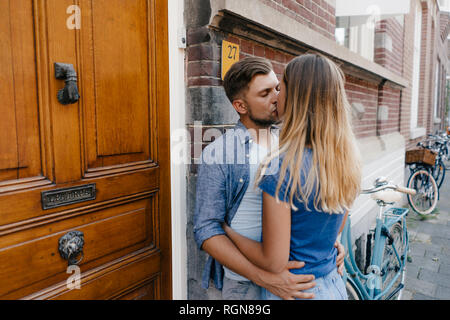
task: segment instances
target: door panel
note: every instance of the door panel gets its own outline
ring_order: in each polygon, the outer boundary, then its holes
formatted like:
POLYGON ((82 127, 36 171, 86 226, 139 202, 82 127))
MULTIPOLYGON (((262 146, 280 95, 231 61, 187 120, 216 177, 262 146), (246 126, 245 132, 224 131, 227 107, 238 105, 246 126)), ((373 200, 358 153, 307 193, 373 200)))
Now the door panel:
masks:
POLYGON ((145 251, 124 257, 109 264, 104 264, 100 268, 96 268, 84 273, 81 280, 81 284, 82 290, 69 290, 65 283, 61 283, 26 297, 28 299, 44 299, 67 300, 87 299, 91 300, 96 299, 120 299, 128 294, 145 287, 150 283, 156 291, 151 293, 154 299, 164 299, 161 293, 163 291, 161 287, 161 275, 157 271, 162 267, 158 264, 161 260, 160 255, 152 252, 145 251))
POLYGON ((81 31, 81 50, 83 59, 81 65, 82 75, 93 73, 94 77, 83 77, 81 90, 88 97, 84 101, 85 126, 86 130, 87 164, 85 171, 90 172, 99 172, 101 168, 145 161, 149 162, 156 155, 150 155, 150 149, 155 143, 149 139, 154 136, 151 128, 155 129, 153 116, 156 103, 150 98, 155 96, 155 91, 151 84, 151 78, 155 71, 154 50, 154 32, 151 16, 140 13, 153 10, 147 6, 152 3, 144 0, 120 1, 86 1, 82 2, 87 10, 82 10, 85 27, 81 31))
POLYGON ((157 278, 152 281, 143 285, 136 289, 136 288, 132 289, 128 292, 126 292, 120 296, 117 297, 117 299, 128 300, 154 300, 158 291, 159 282, 159 278, 157 278))
POLYGON ((8 13, 5 18, 0 20, 0 75, 0 103, 3 112, 0 118, 0 128, 2 128, 0 143, 0 186, 5 185, 5 181, 12 185, 12 181, 41 175, 41 164, 38 119, 38 109, 35 56, 34 31, 31 0, 21 3, 21 1, 0 1, 0 12, 8 13))
POLYGON ((42 57, 45 61, 48 70, 42 70, 49 76, 48 85, 41 90, 48 90, 49 94, 49 101, 43 102, 49 104, 50 110, 51 131, 49 139, 53 141, 52 155, 54 160, 54 182, 59 183, 75 182, 80 180, 82 176, 82 172, 80 158, 81 158, 80 116, 81 116, 79 104, 67 105, 62 105, 57 99, 57 92, 65 86, 64 80, 56 80, 54 74, 54 62, 72 64, 79 75, 76 51, 77 53, 77 30, 71 30, 67 28, 67 22, 68 16, 66 13, 67 9, 75 2, 71 0, 50 0, 42 1, 33 1, 39 18, 39 23, 43 30, 42 35, 38 38, 41 44, 41 48, 47 50, 42 57))
POLYGON ((81 29, 71 29, 66 26, 73 0, 0 0, 0 77, 5 86, 0 86, 0 108, 4 117, 0 118, 0 263, 0 298, 52 299, 171 298, 169 131, 167 26, 167 1, 153 0, 75 0, 81 12, 81 29), (58 239, 73 229, 84 233, 83 259, 79 265, 81 272, 81 289, 67 288, 68 264, 58 253, 58 239), (95 199, 72 204, 60 203, 57 207, 43 210, 43 193, 95 183, 95 199), (77 104, 66 105, 59 103, 56 93, 66 85, 64 81, 55 79, 54 62, 73 64, 78 76, 78 86, 81 97, 77 104))
MULTIPOLYGON (((127 198, 133 194, 141 194, 158 188, 159 174, 157 170, 142 170, 132 173, 112 176, 106 179, 100 178, 84 180, 75 184, 59 184, 58 187, 65 188, 80 185, 85 185, 87 181, 96 184, 97 194, 95 200, 65 206, 61 208, 42 210, 41 199, 41 192, 54 189, 55 187, 49 188, 33 189, 29 191, 15 192, 5 192, 3 196, 0 195, 0 204, 2 208, 0 211, 0 236, 7 233, 12 229, 36 223, 43 223, 46 221, 52 221, 59 217, 72 214, 76 212, 99 206, 106 202, 115 202, 121 199, 127 198), (140 187, 145 184, 145 188, 140 187), (26 195, 26 201, 23 200, 26 195)), ((11 186, 11 190, 15 190, 15 186, 11 186)), ((8 190, 6 186, 3 190, 8 190)))
POLYGON ((0 296, 8 293, 12 293, 16 290, 34 283, 38 279, 46 279, 61 273, 65 273, 67 268, 67 262, 61 259, 58 252, 58 239, 70 230, 78 230, 84 233, 85 246, 82 271, 87 266, 93 267, 98 266, 97 260, 103 258, 101 264, 112 261, 112 255, 116 252, 121 252, 121 255, 128 254, 143 248, 156 248, 155 236, 155 227, 158 223, 158 217, 154 215, 154 197, 97 211, 80 213, 72 218, 52 223, 51 226, 46 225, 10 234, 2 239, 3 246, 0 256, 0 284, 0 296), (16 269, 28 271, 23 273, 16 273, 16 269), (14 264, 8 263, 14 260, 14 264))

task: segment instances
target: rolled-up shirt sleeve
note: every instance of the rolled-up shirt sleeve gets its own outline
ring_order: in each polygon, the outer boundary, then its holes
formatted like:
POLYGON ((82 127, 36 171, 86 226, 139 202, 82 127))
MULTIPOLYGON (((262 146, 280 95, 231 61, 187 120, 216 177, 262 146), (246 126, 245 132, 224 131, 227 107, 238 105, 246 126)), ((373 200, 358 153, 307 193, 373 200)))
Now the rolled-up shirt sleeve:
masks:
POLYGON ((221 165, 217 164, 206 164, 204 163, 199 165, 199 169, 196 186, 196 196, 194 216, 194 238, 200 250, 205 240, 215 236, 226 234, 221 226, 225 219, 226 209, 226 184, 225 174, 221 165))

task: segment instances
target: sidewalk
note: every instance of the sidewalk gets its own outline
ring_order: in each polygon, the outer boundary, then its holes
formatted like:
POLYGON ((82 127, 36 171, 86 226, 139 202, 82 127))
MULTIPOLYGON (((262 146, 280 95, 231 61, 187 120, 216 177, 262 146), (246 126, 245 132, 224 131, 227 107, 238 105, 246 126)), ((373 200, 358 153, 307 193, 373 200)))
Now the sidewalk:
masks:
POLYGON ((422 221, 418 215, 411 211, 408 216, 407 220, 410 239, 410 256, 413 260, 407 263, 407 270, 405 288, 402 298, 404 300, 409 300, 450 299, 450 171, 447 171, 445 179, 440 191, 440 199, 438 203, 438 213, 423 220, 422 221))

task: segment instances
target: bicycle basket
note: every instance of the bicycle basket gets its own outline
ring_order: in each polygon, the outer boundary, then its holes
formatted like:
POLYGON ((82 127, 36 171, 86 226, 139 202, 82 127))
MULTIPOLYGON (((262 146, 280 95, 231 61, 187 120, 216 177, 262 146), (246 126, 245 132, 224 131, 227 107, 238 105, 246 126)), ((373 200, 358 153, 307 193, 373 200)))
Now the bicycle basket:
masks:
POLYGON ((414 149, 416 150, 411 150, 406 152, 405 160, 406 164, 418 163, 422 163, 430 165, 434 165, 435 164, 435 160, 437 155, 432 151, 428 149, 414 149))

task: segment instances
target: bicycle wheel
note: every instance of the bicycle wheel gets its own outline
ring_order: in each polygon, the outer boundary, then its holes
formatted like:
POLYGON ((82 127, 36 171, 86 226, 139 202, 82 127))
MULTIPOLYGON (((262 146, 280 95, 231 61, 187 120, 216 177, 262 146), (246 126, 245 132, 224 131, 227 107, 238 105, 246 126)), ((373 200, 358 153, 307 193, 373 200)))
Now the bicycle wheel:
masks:
POLYGON ((416 195, 407 195, 408 202, 413 210, 417 213, 423 215, 427 215, 431 213, 435 208, 437 204, 438 198, 438 188, 435 180, 429 172, 425 170, 418 170, 413 172, 408 181, 407 186, 409 188, 416 190, 416 195))
POLYGON ((382 268, 383 279, 382 286, 382 290, 385 290, 390 283, 399 272, 400 274, 385 296, 392 300, 400 299, 403 290, 398 290, 395 294, 391 295, 404 280, 406 269, 406 256, 405 249, 406 243, 404 240, 404 234, 402 224, 398 221, 390 228, 389 232, 392 238, 392 244, 389 243, 389 239, 386 239, 384 254, 383 253, 382 268), (394 251, 394 246, 400 258, 403 262, 399 261, 394 251))

